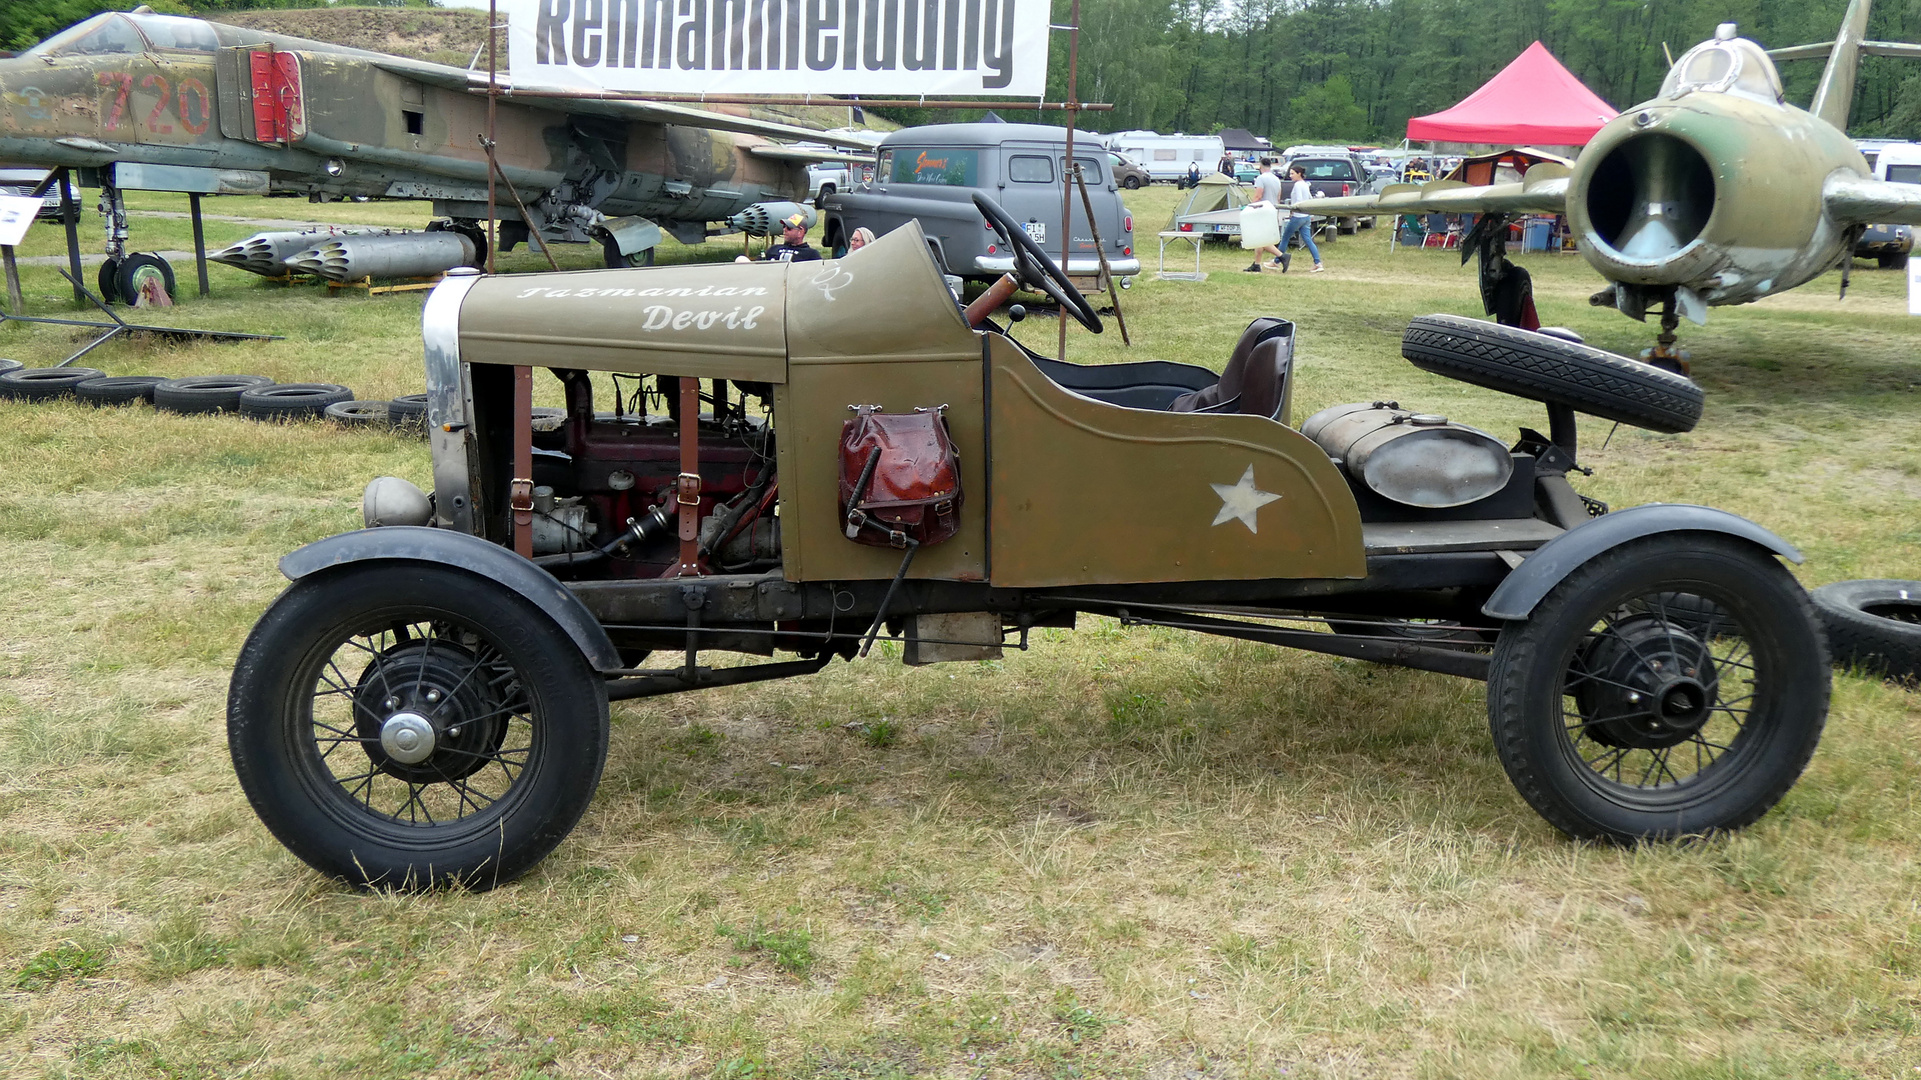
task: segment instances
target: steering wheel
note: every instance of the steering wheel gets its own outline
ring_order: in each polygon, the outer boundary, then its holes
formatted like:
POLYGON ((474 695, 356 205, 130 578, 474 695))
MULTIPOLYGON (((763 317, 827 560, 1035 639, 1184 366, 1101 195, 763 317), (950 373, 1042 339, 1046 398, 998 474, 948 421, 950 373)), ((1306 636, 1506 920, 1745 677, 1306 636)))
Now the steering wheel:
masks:
POLYGON ((1023 283, 1040 290, 1058 303, 1089 331, 1098 335, 1103 331, 1103 325, 1096 311, 1072 283, 1062 269, 1023 228, 1013 221, 1000 206, 977 191, 971 198, 993 229, 1013 254, 1017 272, 1023 283))

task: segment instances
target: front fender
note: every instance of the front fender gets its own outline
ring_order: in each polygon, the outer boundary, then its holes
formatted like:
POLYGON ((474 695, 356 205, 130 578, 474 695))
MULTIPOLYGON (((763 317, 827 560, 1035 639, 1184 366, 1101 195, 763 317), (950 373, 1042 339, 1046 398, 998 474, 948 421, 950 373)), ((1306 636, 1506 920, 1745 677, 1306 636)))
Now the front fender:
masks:
POLYGON ((388 561, 432 563, 462 569, 512 590, 545 613, 565 632, 597 671, 611 671, 624 666, 605 630, 582 603, 554 577, 510 550, 466 533, 420 526, 389 526, 344 533, 313 542, 283 556, 278 568, 292 582, 322 571, 359 562, 388 561))
POLYGON ((1536 549, 1495 590, 1481 610, 1492 619, 1525 620, 1541 599, 1578 567, 1615 546, 1658 533, 1691 531, 1721 533, 1746 539, 1797 564, 1803 561, 1802 553, 1770 531, 1738 515, 1708 507, 1683 504, 1648 504, 1610 513, 1576 527, 1536 549))

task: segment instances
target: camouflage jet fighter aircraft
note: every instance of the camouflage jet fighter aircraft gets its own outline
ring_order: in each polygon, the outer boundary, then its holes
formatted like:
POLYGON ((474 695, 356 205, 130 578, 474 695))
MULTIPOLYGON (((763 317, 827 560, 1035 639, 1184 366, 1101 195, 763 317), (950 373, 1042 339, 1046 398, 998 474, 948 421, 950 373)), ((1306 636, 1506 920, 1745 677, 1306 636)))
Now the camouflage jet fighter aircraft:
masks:
POLYGON ((1643 321, 1650 309, 1660 309, 1662 333, 1644 358, 1678 369, 1684 362, 1673 341, 1680 316, 1703 324, 1708 306, 1743 304, 1799 286, 1847 260, 1861 231, 1872 223, 1921 223, 1921 186, 1877 181, 1845 132, 1859 52, 1921 57, 1921 45, 1863 41, 1870 0, 1852 0, 1836 42, 1780 50, 1783 58, 1830 56, 1810 112, 1788 104, 1771 55, 1726 24, 1675 62, 1657 97, 1628 109, 1599 130, 1571 169, 1539 164, 1521 182, 1471 187, 1448 181, 1390 187, 1373 197, 1313 200, 1313 213, 1566 213, 1584 259, 1610 283, 1591 300, 1643 321))
MULTIPOLYGON (((141 274, 167 270, 154 255, 128 255, 123 189, 218 193, 300 192, 318 198, 349 196, 431 200, 441 228, 464 233, 483 249, 489 165, 481 134, 487 130, 487 74, 185 17, 155 14, 145 9, 93 16, 0 65, 0 160, 81 170, 102 188, 109 263, 100 276, 104 292, 131 301, 141 274)), ((496 202, 502 248, 534 234, 544 241, 602 242, 610 265, 646 265, 663 229, 687 244, 705 239, 708 222, 723 221, 758 204, 806 198, 806 163, 849 156, 820 143, 862 148, 879 137, 855 131, 830 134, 742 107, 724 112, 646 100, 500 99, 495 153, 507 181, 496 202), (813 139, 812 149, 778 145, 769 139, 813 139)), ((802 120, 848 117, 843 108, 803 110, 802 120)))

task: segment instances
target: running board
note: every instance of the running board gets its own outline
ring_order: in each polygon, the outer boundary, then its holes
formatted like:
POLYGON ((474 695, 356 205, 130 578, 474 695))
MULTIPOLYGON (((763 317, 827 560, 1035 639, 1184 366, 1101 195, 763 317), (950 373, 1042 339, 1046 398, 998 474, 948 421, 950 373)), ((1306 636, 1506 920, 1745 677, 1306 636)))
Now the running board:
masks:
POLYGON ((1185 614, 1172 618, 1150 618, 1133 615, 1125 608, 1116 608, 1115 615, 1123 624, 1167 627, 1388 664, 1458 676, 1484 682, 1489 678, 1490 658, 1487 654, 1440 648, 1415 643, 1277 627, 1185 614))

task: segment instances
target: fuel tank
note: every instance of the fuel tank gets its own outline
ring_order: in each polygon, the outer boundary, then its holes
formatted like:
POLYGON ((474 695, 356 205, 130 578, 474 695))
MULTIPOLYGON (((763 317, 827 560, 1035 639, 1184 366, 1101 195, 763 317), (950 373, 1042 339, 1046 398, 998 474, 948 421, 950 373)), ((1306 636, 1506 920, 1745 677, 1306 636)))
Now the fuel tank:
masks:
POLYGON ((1330 457, 1344 462, 1349 475, 1386 499, 1411 507, 1438 509, 1473 503, 1504 489, 1514 468, 1506 444, 1484 431, 1449 421, 1446 417, 1403 410, 1394 402, 1335 405, 1313 415, 1301 425, 1300 432, 1321 447, 1330 457))

